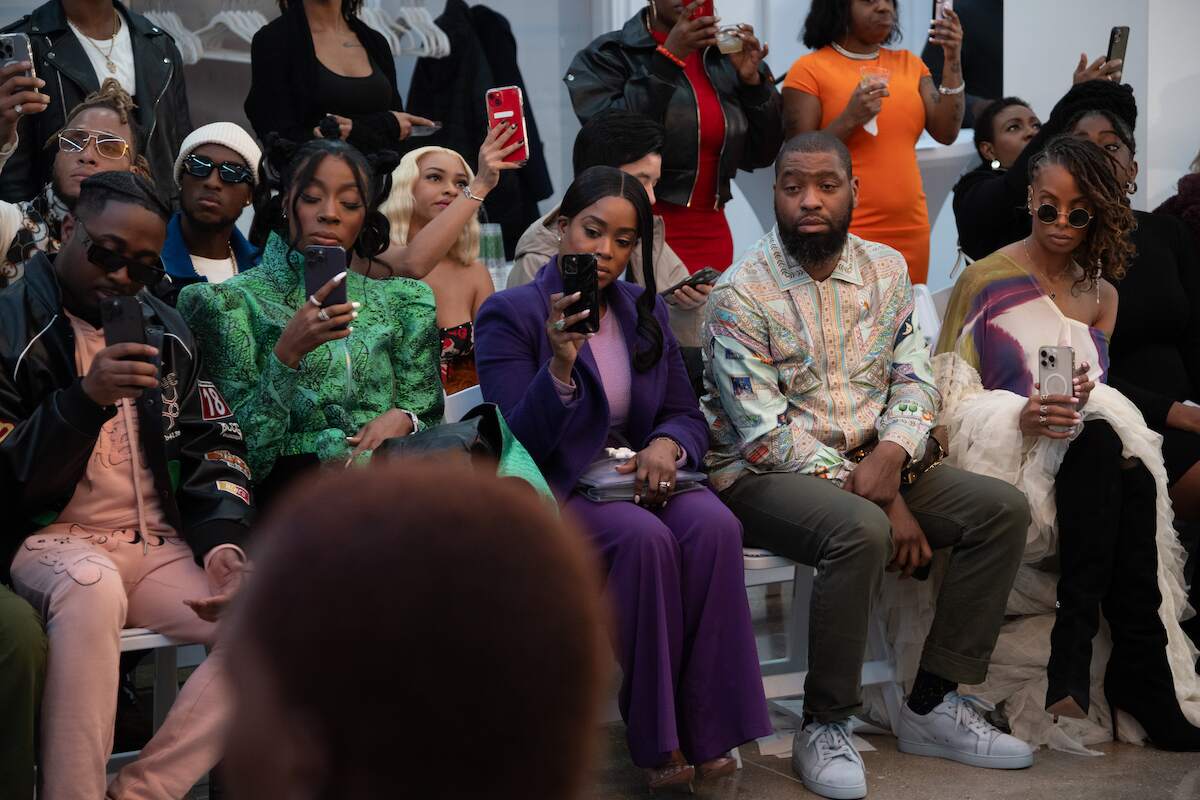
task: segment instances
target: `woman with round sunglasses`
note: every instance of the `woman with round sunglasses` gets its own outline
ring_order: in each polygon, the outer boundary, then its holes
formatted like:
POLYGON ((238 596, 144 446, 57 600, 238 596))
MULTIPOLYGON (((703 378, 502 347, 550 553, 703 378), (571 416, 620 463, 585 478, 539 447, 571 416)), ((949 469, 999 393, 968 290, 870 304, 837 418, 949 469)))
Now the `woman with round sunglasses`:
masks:
POLYGON ((1200 683, 1179 618, 1186 610, 1185 589, 1159 442, 1131 401, 1105 382, 1109 368, 1108 343, 1117 315, 1118 295, 1112 283, 1123 279, 1134 252, 1128 240, 1134 224, 1127 199, 1102 150, 1070 136, 1058 136, 1030 161, 1028 207, 1033 220, 1030 235, 969 266, 954 287, 934 364, 944 404, 940 423, 948 428, 951 464, 1011 481, 1028 496, 1033 520, 997 651, 1007 656, 994 662, 979 694, 990 703, 1006 702, 1013 734, 1034 745, 1082 746, 1120 735, 1112 708, 1132 715, 1159 749, 1200 750, 1200 683), (1101 610, 1108 622, 1112 649, 1100 680, 1092 681, 1093 639, 1098 635, 1101 610), (1058 365, 1067 392, 1041 380, 1058 365), (1068 726, 1058 725, 1059 717, 1078 718, 1068 726))
MULTIPOLYGON (((149 176, 149 168, 138 149, 139 135, 134 102, 115 80, 107 80, 98 92, 90 95, 68 114, 64 126, 46 142, 46 149, 54 152, 51 182, 34 198, 15 203, 0 201, 0 288, 21 277, 24 263, 36 252, 57 253, 60 247, 62 221, 75 205, 83 180, 97 173, 107 171, 133 171, 149 176)), ((0 152, 0 169, 4 168, 9 155, 0 152)))
POLYGON ((236 223, 246 208, 262 197, 258 180, 261 150, 251 135, 235 123, 219 122, 203 126, 190 133, 184 141, 175 164, 175 179, 179 188, 180 208, 169 222, 162 258, 170 279, 157 292, 161 298, 173 304, 183 287, 198 282, 219 283, 257 264, 261 254, 236 227, 236 223))

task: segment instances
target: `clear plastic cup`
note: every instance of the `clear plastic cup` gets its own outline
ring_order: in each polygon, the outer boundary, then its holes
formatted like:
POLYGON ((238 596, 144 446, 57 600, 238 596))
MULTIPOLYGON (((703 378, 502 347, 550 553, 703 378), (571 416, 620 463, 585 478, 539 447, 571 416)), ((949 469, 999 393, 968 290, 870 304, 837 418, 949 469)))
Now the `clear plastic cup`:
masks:
MULTIPOLYGON (((884 67, 873 65, 860 67, 860 85, 866 85, 872 83, 883 83, 886 87, 890 81, 890 71, 884 67)), ((872 135, 878 135, 878 115, 869 120, 863 126, 864 130, 872 135)))
POLYGON ((740 30, 736 27, 728 27, 720 30, 717 35, 717 45, 720 52, 727 55, 741 52, 745 44, 738 34, 740 30))

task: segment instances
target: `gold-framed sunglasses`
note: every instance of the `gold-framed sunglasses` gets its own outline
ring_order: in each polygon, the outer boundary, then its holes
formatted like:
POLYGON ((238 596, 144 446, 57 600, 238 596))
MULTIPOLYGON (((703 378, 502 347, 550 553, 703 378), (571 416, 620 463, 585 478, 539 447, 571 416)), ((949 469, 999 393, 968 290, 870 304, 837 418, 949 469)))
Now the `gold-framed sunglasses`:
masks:
POLYGON ((1061 211, 1051 203, 1043 203, 1034 211, 1034 215, 1041 223, 1049 225, 1057 222, 1061 215, 1065 215, 1067 223, 1070 227, 1078 229, 1086 228, 1092 220, 1092 216, 1086 209, 1076 208, 1069 211, 1061 211))
POLYGON ((97 153, 101 156, 108 159, 119 159, 127 155, 130 151, 130 147, 127 141, 121 137, 107 132, 76 128, 69 128, 61 131, 58 135, 58 148, 61 152, 70 153, 80 153, 86 150, 90 142, 94 142, 97 153))

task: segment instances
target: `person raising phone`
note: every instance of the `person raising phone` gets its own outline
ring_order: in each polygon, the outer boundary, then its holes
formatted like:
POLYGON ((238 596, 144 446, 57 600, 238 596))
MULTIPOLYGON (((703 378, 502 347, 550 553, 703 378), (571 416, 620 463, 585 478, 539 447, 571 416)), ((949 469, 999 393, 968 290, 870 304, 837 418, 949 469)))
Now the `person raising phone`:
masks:
POLYGON ((701 779, 732 772, 731 748, 770 732, 743 582, 740 524, 707 487, 673 496, 677 470, 699 466, 708 446, 708 434, 668 322, 666 304, 657 296, 649 247, 641 247, 644 288, 620 279, 636 244, 652 236, 651 205, 639 181, 616 168, 596 166, 580 174, 562 198, 557 225, 562 238, 558 256, 545 265, 532 283, 493 295, 482 307, 477 322, 476 360, 484 399, 497 403, 515 434, 530 452, 568 513, 578 520, 606 561, 608 591, 616 607, 616 652, 625 676, 619 700, 634 764, 647 769, 651 788, 691 783, 698 767, 701 779), (580 477, 610 446, 625 446, 638 452, 617 471, 636 475, 633 502, 595 503, 575 491, 580 477), (567 312, 581 294, 563 296, 562 259, 575 254, 595 254, 599 302, 587 311, 567 312), (574 325, 589 319, 599 322, 593 336, 573 331, 574 325))
POLYGON ((346 464, 392 437, 404 436, 441 417, 442 402, 435 306, 430 288, 414 279, 374 279, 368 273, 390 278, 390 273, 373 260, 388 245, 387 223, 378 211, 379 193, 375 174, 362 153, 338 139, 314 139, 298 147, 277 139, 269 143, 267 159, 279 193, 279 207, 263 213, 280 215, 263 224, 285 226, 269 235, 259 266, 218 284, 198 283, 183 288, 177 306, 191 325, 218 387, 229 398, 246 439, 260 505, 267 508, 280 489, 298 475, 324 461, 346 464), (306 290, 304 249, 311 245, 340 248, 357 256, 351 269, 333 277, 312 294, 306 290), (326 299, 342 286, 347 302, 325 306, 326 299))
POLYGON ((934 360, 952 464, 1014 482, 1031 501, 1032 522, 1011 607, 1020 617, 1004 627, 998 647, 1010 656, 994 666, 979 694, 991 702, 1006 704, 1013 733, 1037 746, 1069 735, 1079 747, 1103 738, 1109 717, 1088 710, 1097 696, 1137 719, 1155 746, 1170 750, 1200 750, 1200 728, 1189 722, 1200 714, 1200 677, 1179 620, 1186 607, 1181 561, 1177 554, 1161 444, 1132 402, 1108 384, 1108 344, 1117 316, 1118 294, 1112 283, 1123 280, 1134 253, 1130 240, 1135 221, 1107 153, 1090 143, 1064 134, 1051 140, 1030 162, 1026 207, 1033 220, 1032 234, 967 267, 954 287, 934 360), (1072 395, 1047 395, 1038 382, 1040 349, 1048 344, 1072 347, 1077 368, 1072 395), (1108 621, 1112 647, 1102 682, 1091 680, 1092 653, 1101 610, 1108 621), (1054 626, 1048 639, 1029 635, 1052 617, 1054 626), (1069 729, 1054 725, 1054 715, 1082 718, 1069 729), (1046 565, 1057 555, 1058 579, 1046 565))

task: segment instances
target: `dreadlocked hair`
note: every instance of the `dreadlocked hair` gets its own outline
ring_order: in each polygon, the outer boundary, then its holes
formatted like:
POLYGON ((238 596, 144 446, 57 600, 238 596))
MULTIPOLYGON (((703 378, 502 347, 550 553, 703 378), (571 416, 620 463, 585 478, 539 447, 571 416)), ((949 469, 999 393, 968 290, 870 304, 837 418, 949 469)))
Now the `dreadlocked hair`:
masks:
POLYGON ((1029 179, 1031 186, 1041 171, 1051 165, 1061 166, 1071 174, 1079 190, 1092 203, 1093 217, 1084 240, 1073 256, 1085 273, 1075 284, 1090 289, 1101 277, 1114 282, 1124 278, 1127 266, 1137 255, 1129 237, 1136 226, 1127 195, 1115 177, 1107 154, 1090 142, 1067 135, 1060 135, 1050 140, 1041 152, 1029 161, 1029 179))
POLYGON ((249 240, 258 247, 264 246, 272 231, 289 242, 288 216, 295 217, 299 200, 299 189, 309 184, 321 162, 328 158, 339 158, 349 166, 367 210, 363 226, 353 246, 354 253, 370 261, 387 249, 390 242, 388 219, 378 210, 391 185, 387 177, 399 161, 399 155, 392 151, 383 151, 366 158, 359 150, 339 139, 315 138, 299 145, 275 133, 269 133, 264 140, 265 150, 259 166, 260 184, 267 188, 255 199, 255 213, 249 240), (290 203, 290 208, 284 208, 284 202, 290 203))
POLYGON ((106 78, 98 90, 86 96, 82 101, 71 109, 62 128, 52 134, 43 146, 47 149, 52 149, 57 146, 58 137, 65 130, 72 128, 74 120, 87 111, 93 109, 105 109, 114 112, 122 123, 130 128, 133 140, 129 142, 130 156, 135 165, 144 164, 149 176, 149 166, 142 155, 141 131, 134 113, 137 107, 132 98, 114 78, 106 78))

